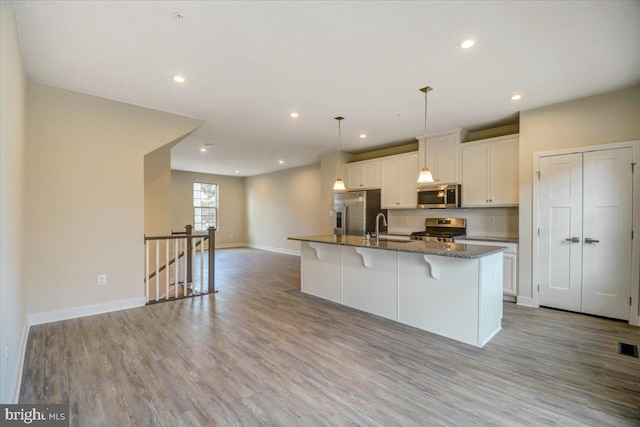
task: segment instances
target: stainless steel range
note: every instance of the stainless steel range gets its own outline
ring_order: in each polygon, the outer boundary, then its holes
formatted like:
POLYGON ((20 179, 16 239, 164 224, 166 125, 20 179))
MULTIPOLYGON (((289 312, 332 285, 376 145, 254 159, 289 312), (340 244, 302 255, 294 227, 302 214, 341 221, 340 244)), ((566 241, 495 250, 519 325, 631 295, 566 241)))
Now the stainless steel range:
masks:
POLYGON ((466 235, 466 219, 462 218, 425 218, 425 230, 411 233, 410 239, 437 242, 453 242, 453 238, 466 235))

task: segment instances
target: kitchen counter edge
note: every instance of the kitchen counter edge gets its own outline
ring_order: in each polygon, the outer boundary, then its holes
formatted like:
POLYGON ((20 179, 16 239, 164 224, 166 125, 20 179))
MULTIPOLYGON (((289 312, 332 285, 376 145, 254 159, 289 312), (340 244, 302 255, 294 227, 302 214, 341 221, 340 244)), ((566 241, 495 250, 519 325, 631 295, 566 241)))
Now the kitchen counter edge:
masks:
POLYGON ((358 247, 381 250, 412 253, 470 259, 474 259, 505 251, 505 247, 474 245, 451 243, 416 241, 409 241, 397 242, 386 240, 381 240, 377 246, 374 239, 366 240, 360 236, 317 235, 313 236, 302 236, 288 237, 288 240, 292 240, 345 246, 358 247))

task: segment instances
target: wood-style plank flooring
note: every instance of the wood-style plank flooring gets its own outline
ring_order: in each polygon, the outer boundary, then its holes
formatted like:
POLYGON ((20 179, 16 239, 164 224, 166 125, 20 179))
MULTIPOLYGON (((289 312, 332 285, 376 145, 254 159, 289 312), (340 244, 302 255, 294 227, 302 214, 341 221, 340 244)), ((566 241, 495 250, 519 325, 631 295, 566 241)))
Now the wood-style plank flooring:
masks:
POLYGON ((230 249, 217 251, 217 294, 32 327, 28 343, 20 399, 21 403, 71 403, 71 426, 184 426, 215 425, 337 426, 518 425, 617 426, 640 425, 640 360, 617 354, 618 341, 640 344, 640 329, 615 321, 545 309, 527 309, 506 302, 502 331, 482 350, 300 293, 299 257, 248 249, 230 249))

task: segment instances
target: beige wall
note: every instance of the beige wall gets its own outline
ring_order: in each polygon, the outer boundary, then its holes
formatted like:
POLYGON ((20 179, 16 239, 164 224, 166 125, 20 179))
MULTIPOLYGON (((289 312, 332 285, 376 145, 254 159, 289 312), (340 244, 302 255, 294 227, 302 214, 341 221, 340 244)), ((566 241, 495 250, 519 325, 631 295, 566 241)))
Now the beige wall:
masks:
POLYGON ((169 235, 171 232, 171 193, 172 189, 171 162, 171 144, 168 144, 149 153, 144 156, 144 232, 146 236, 156 236, 169 235))
POLYGON ((520 116, 520 159, 519 163, 520 185, 519 234, 520 241, 519 268, 519 301, 529 304, 532 297, 532 216, 533 156, 535 152, 547 151, 640 139, 640 85, 630 88, 541 108, 522 112, 520 116))
POLYGON ((27 86, 27 159, 26 245, 29 257, 24 279, 28 288, 27 311, 32 314, 132 299, 143 297, 144 171, 144 155, 186 134, 201 125, 202 121, 29 82, 27 86), (108 285, 96 286, 98 274, 108 274, 108 285))
POLYGON ((321 233, 321 229, 319 217, 321 209, 320 195, 321 181, 321 172, 319 164, 310 165, 262 175, 245 178, 245 182, 247 217, 247 236, 248 242, 251 246, 281 251, 291 253, 298 253, 300 249, 300 243, 296 241, 288 241, 286 237, 304 235, 312 235, 321 233))
POLYGON ((172 170, 171 175, 172 189, 171 193, 172 205, 172 231, 183 231, 186 224, 194 225, 193 208, 193 182, 215 183, 219 184, 219 205, 218 230, 216 234, 216 247, 223 247, 242 246, 246 241, 245 231, 246 227, 246 220, 244 178, 240 177, 226 176, 172 170))
POLYGON ((1 126, 0 137, 0 350, 0 403, 16 403, 13 393, 18 380, 23 332, 26 326, 25 301, 22 254, 25 152, 25 93, 26 83, 13 2, 2 1, 0 12, 0 119, 1 126), (8 348, 8 363, 4 356, 5 342, 8 348))

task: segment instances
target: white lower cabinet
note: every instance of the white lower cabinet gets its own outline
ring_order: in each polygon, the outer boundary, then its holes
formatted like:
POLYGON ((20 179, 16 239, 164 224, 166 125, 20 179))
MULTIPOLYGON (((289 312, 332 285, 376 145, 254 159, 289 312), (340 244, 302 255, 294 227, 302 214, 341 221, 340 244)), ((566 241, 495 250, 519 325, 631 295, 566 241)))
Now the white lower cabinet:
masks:
POLYGON ((455 239, 455 243, 475 245, 491 246, 506 247, 507 249, 503 254, 503 295, 507 297, 515 297, 517 294, 517 277, 518 255, 518 243, 513 243, 490 241, 455 239))

